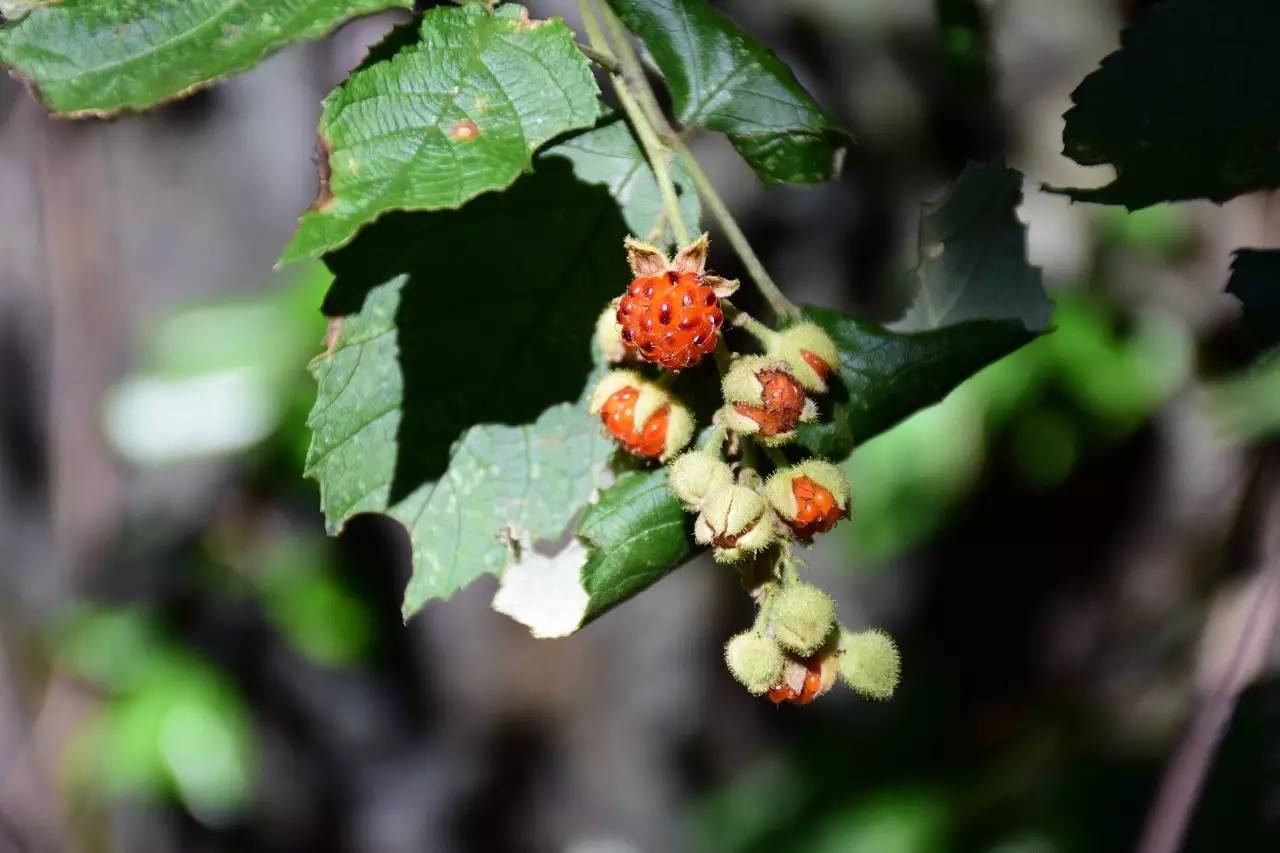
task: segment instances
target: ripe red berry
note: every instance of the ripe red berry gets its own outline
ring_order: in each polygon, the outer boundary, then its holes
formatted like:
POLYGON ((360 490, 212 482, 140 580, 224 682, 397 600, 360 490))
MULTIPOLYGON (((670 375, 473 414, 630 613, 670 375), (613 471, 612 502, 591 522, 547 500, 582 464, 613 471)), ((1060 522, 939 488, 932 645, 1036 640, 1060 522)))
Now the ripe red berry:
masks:
POLYGON ((800 539, 809 540, 815 534, 828 532, 839 520, 843 513, 830 490, 806 476, 800 476, 791 481, 791 488, 796 502, 797 510, 794 519, 785 519, 800 539))
POLYGON ((795 429, 805 411, 806 396, 804 390, 791 374, 782 369, 766 369, 755 374, 762 387, 762 400, 760 406, 738 401, 733 404, 737 412, 759 424, 758 435, 770 437, 790 432, 795 429))
POLYGON ((652 459, 658 459, 664 451, 670 418, 670 405, 664 405, 657 410, 637 429, 634 423, 635 405, 639 395, 639 389, 627 385, 609 396, 600 410, 601 419, 606 429, 624 449, 637 456, 652 459))
POLYGON ((671 370, 679 370, 694 365, 704 356, 714 350, 724 318, 714 288, 702 282, 702 276, 694 272, 669 270, 663 273, 635 278, 620 302, 616 314, 624 345, 633 349, 644 359, 671 370))

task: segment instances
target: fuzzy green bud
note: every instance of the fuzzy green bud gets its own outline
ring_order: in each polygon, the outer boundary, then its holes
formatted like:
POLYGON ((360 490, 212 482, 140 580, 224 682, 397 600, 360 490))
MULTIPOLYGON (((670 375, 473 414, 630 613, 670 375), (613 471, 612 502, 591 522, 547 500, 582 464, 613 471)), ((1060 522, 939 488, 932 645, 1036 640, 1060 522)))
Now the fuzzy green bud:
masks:
POLYGON ((767 352, 768 357, 786 362, 802 386, 811 392, 826 393, 830 379, 839 363, 839 355, 835 344, 822 328, 813 323, 801 323, 780 331, 771 342, 767 352))
POLYGON ((696 512, 700 510, 708 495, 714 491, 732 485, 733 481, 732 470, 725 462, 707 453, 696 451, 690 451, 676 458, 668 467, 668 482, 671 489, 689 511, 696 512))
POLYGON ((701 544, 715 546, 714 557, 717 561, 729 563, 736 562, 767 547, 774 539, 773 519, 764 499, 755 489, 741 485, 729 485, 711 491, 707 496, 694 526, 695 540, 701 544))
POLYGON ((775 602, 771 622, 775 638, 786 649, 802 656, 808 656, 820 648, 829 637, 835 618, 835 607, 831 597, 817 587, 807 583, 797 583, 783 589, 775 602))
POLYGON ((866 697, 879 700, 887 700, 892 696, 900 680, 901 665, 900 654, 892 638, 882 630, 873 629, 855 633, 843 631, 840 643, 841 656, 839 662, 840 676, 853 690, 866 697))
POLYGON ((761 695, 780 682, 783 673, 784 656, 774 641, 754 631, 746 631, 733 636, 725 646, 725 660, 730 673, 752 694, 761 695))

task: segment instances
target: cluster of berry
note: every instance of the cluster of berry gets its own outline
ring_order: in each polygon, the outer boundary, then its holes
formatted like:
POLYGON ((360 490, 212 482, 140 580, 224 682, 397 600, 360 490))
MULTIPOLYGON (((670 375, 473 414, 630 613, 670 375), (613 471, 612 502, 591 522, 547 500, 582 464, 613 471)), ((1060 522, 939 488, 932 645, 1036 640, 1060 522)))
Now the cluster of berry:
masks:
POLYGON ((828 594, 798 578, 792 544, 810 544, 816 534, 827 532, 851 511, 851 489, 840 467, 815 457, 790 465, 778 449, 794 440, 799 425, 817 419, 816 395, 826 394, 839 356, 834 343, 817 324, 799 323, 777 332, 753 321, 724 301, 738 284, 705 272, 709 239, 705 234, 670 258, 657 248, 629 238, 625 245, 634 278, 624 295, 607 307, 597 323, 596 342, 610 363, 634 365, 609 371, 594 388, 589 406, 621 448, 638 457, 668 464, 668 485, 689 512, 695 513, 694 538, 712 549, 716 561, 737 564, 760 610, 755 626, 729 640, 725 653, 729 670, 752 694, 766 694, 775 702, 807 704, 830 688, 838 675, 862 694, 881 699, 892 694, 898 679, 898 654, 890 638, 880 631, 849 632, 836 622, 834 604, 828 594), (695 416, 668 388, 672 373, 694 366, 719 346, 727 311, 760 340, 764 354, 720 354, 722 405, 700 447, 680 454, 695 434, 695 416), (647 362, 670 372, 650 380, 640 369, 647 362), (777 463, 766 481, 758 471, 766 459, 777 463))

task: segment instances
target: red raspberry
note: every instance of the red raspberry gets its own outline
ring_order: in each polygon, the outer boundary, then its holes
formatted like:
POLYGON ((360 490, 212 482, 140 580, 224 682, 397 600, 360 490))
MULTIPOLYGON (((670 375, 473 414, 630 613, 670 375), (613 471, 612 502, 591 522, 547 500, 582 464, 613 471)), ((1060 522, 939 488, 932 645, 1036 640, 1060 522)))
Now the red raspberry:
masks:
POLYGON ((760 424, 759 435, 769 437, 793 431, 804 413, 806 397, 804 391, 796 380, 784 370, 770 369, 755 374, 763 387, 761 406, 742 402, 735 402, 734 407, 741 414, 760 424))
POLYGON ((767 696, 775 704, 780 704, 784 701, 803 706, 811 703, 822 688, 823 677, 822 672, 822 662, 817 654, 803 662, 807 671, 804 678, 802 689, 799 693, 785 682, 780 683, 768 691, 767 696))
POLYGON ((714 289, 703 281, 703 276, 694 272, 669 270, 660 274, 641 276, 634 280, 621 300, 616 315, 624 345, 635 350, 643 359, 671 370, 679 370, 693 365, 715 348, 724 319, 714 289))
POLYGON ((639 390, 628 385, 613 393, 604 403, 600 413, 602 421, 606 429, 625 450, 643 458, 658 459, 664 452, 671 407, 664 405, 651 415, 639 431, 634 426, 634 410, 639 390))
POLYGON ((828 532, 841 517, 842 512, 830 490, 806 476, 799 476, 792 481, 791 488, 796 501, 797 511, 795 519, 785 519, 799 537, 806 540, 811 539, 814 534, 828 532))

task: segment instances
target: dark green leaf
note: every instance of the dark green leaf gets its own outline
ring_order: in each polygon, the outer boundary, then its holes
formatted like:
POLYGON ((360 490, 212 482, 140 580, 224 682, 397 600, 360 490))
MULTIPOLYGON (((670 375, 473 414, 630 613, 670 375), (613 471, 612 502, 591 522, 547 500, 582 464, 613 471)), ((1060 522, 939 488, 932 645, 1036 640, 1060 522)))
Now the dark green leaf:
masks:
POLYGON ((273 51, 290 42, 319 38, 350 18, 392 8, 410 8, 413 0, 133 0, 124 3, 105 0, 36 0, 18 4, 24 16, 0 30, 0 64, 7 65, 33 85, 50 111, 69 116, 109 115, 128 110, 140 110, 183 95, 223 77, 249 69, 273 51))
POLYGON ((313 365, 320 389, 310 421, 313 431, 308 470, 321 485, 322 505, 332 530, 359 512, 385 512, 409 528, 414 568, 404 607, 408 617, 432 597, 445 597, 482 573, 499 571, 514 559, 515 544, 557 538, 586 504, 611 448, 581 404, 552 405, 576 398, 591 367, 588 342, 598 310, 629 280, 621 243, 628 230, 647 231, 655 227, 657 189, 639 151, 613 123, 541 153, 532 174, 522 177, 506 192, 479 197, 457 211, 389 215, 366 229, 347 247, 327 258, 336 277, 325 310, 342 318, 332 348, 313 365), (628 205, 622 213, 609 189, 625 190, 628 205))
POLYGON ((1243 308, 1243 324, 1252 347, 1261 352, 1280 345, 1280 250, 1240 249, 1235 254, 1226 290, 1241 301, 1243 308))
POLYGON ((830 333, 840 352, 839 379, 824 402, 821 421, 800 426, 798 446, 836 461, 845 458, 857 443, 863 442, 922 408, 938 402, 972 374, 1035 338, 1018 320, 977 320, 928 331, 904 334, 824 308, 806 307, 802 313, 830 333))
POLYGON ((692 518, 681 506, 668 487, 664 469, 647 472, 627 474, 603 493, 598 503, 592 506, 579 528, 578 535, 589 546, 589 556, 582 570, 582 583, 588 597, 583 624, 647 588, 683 563, 693 552, 690 529, 692 518))
POLYGON ((1141 207, 1162 201, 1204 197, 1220 203, 1244 192, 1280 186, 1280 56, 1275 37, 1280 30, 1280 4, 1270 0, 1170 0, 1156 5, 1122 37, 1122 49, 1110 55, 1073 92, 1074 105, 1065 115, 1064 152, 1084 165, 1114 164, 1116 180, 1100 189, 1063 189, 1076 200, 1141 207))
POLYGON ((791 70, 772 52, 742 32, 733 22, 702 0, 608 0, 629 29, 642 40, 665 77, 678 120, 687 125, 696 125, 727 134, 736 148, 765 182, 817 183, 830 179, 837 173, 843 150, 850 140, 846 132, 802 87, 791 70))
POLYGON ((587 63, 562 20, 530 21, 524 8, 513 3, 491 12, 481 5, 435 8, 422 16, 419 42, 406 46, 398 39, 379 47, 378 54, 387 58, 363 66, 327 98, 320 126, 323 155, 321 189, 315 205, 301 217, 298 230, 281 259, 286 262, 316 256, 346 244, 361 227, 388 211, 454 209, 482 192, 504 188, 530 167, 533 152, 556 135, 593 124, 600 115, 598 88, 587 63))
POLYGON ((1030 331, 1040 332, 1048 328, 1053 307, 1044 290, 1041 270, 1027 262, 1025 226, 1017 219, 1015 211, 1022 199, 1022 174, 1000 164, 969 164, 944 199, 924 206, 919 235, 920 262, 917 272, 920 282, 915 300, 903 318, 892 326, 895 331, 917 331, 940 328, 971 320, 1017 319, 1030 331))

